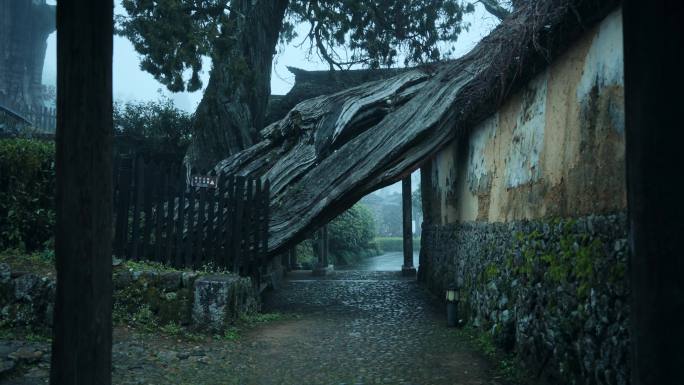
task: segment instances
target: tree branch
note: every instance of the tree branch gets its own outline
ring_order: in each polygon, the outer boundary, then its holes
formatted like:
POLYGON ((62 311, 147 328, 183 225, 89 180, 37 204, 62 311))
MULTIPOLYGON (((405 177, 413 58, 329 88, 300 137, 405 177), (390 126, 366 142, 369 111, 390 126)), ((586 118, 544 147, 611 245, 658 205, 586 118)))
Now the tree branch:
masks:
POLYGON ((502 20, 511 14, 509 11, 500 5, 498 0, 478 0, 477 2, 481 3, 488 12, 500 20, 502 20))

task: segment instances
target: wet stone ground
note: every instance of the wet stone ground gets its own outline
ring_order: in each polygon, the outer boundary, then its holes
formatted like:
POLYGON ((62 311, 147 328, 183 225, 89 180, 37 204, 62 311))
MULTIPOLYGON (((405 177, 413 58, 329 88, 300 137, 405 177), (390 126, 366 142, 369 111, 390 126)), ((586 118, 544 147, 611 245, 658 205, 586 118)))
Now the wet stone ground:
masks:
MULTIPOLYGON (((397 273, 377 272, 339 271, 330 276, 315 279, 305 272, 292 273, 280 290, 270 292, 265 299, 264 311, 285 314, 284 320, 266 323, 251 329, 235 341, 209 338, 199 342, 147 334, 120 328, 114 331, 113 360, 114 364, 113 383, 122 385, 143 384, 157 385, 176 384, 210 385, 241 384, 383 384, 505 385, 494 376, 493 366, 461 340, 453 330, 446 328, 441 306, 413 280, 401 278, 397 273)), ((0 340, 0 379, 3 365, 21 365, 23 375, 0 381, 4 385, 46 384, 49 367, 49 344, 0 340)))

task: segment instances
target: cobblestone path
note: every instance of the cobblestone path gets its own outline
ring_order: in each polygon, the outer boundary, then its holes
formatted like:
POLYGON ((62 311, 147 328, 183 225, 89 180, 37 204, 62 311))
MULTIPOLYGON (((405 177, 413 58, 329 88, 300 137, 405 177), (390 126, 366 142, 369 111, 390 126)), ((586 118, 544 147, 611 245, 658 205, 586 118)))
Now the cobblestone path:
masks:
MULTIPOLYGON (((467 347, 452 330, 445 327, 444 315, 432 297, 414 281, 400 278, 397 273, 338 271, 334 275, 316 279, 303 272, 292 274, 281 289, 269 293, 265 299, 264 311, 294 315, 281 321, 270 322, 252 329, 235 341, 215 339, 199 342, 193 342, 141 333, 119 328, 114 332, 113 358, 114 362, 113 383, 124 385, 163 385, 172 384, 205 385, 248 384, 367 384, 504 385, 494 377, 490 364, 481 356, 467 347)), ((30 385, 47 383, 49 344, 0 341, 0 348, 10 349, 8 343, 21 344, 32 365, 23 377, 0 381, 4 385, 30 385)))

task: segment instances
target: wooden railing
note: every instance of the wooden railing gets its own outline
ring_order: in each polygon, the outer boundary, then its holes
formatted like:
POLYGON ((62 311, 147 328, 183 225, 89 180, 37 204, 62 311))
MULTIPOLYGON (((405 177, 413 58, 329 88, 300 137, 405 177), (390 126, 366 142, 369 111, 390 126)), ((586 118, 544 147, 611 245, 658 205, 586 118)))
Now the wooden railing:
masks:
POLYGON ((113 249, 116 257, 129 260, 144 260, 160 262, 176 267, 197 268, 208 263, 244 275, 250 275, 264 263, 268 242, 268 224, 269 184, 267 180, 264 184, 258 179, 226 175, 209 175, 217 182, 215 187, 187 187, 179 166, 171 162, 147 160, 143 157, 115 159, 115 233, 113 249))

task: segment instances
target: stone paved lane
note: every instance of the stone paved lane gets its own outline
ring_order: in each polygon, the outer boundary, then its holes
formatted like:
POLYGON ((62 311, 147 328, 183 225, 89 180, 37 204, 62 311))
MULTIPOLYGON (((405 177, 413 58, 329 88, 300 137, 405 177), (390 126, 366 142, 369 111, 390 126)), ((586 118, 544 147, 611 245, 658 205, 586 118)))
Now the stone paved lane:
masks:
POLYGON ((275 329, 255 337, 274 355, 283 359, 283 365, 274 369, 275 379, 254 377, 255 383, 373 384, 378 383, 401 384, 499 384, 491 375, 491 367, 481 356, 465 347, 451 330, 445 327, 445 317, 432 297, 413 280, 402 279, 398 273, 339 271, 333 275, 318 280, 305 273, 293 274, 281 290, 273 292, 264 304, 267 311, 292 312, 304 315, 301 322, 280 326, 290 332, 282 333, 275 329))
MULTIPOLYGON (((454 331, 446 328, 441 306, 434 303, 434 299, 412 280, 401 279, 397 273, 344 271, 317 280, 303 272, 293 274, 280 290, 270 292, 265 299, 264 311, 288 314, 283 320, 266 323, 250 329, 236 341, 210 337, 198 342, 119 328, 114 331, 113 359, 114 363, 113 383, 120 385, 217 385, 240 384, 251 385, 290 384, 295 385, 332 384, 504 385, 494 378, 488 362, 461 342, 454 331)), ((27 365, 23 376, 3 379, 0 369, 0 385, 25 385, 46 384, 49 367, 49 344, 43 343, 0 341, 1 364, 27 365)))

